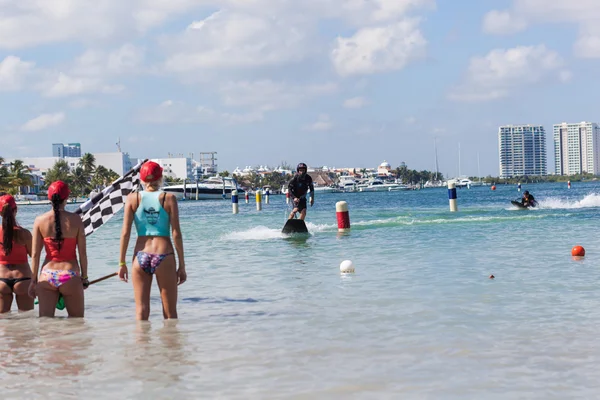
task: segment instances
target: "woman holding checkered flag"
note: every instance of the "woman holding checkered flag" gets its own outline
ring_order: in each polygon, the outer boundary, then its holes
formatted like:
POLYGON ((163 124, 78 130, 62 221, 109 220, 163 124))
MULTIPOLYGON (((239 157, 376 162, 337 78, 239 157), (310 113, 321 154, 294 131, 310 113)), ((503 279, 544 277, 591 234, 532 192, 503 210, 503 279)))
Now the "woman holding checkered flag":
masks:
POLYGON ((154 274, 156 276, 161 295, 164 319, 177 319, 177 305, 178 285, 184 283, 187 278, 185 267, 183 244, 180 226, 178 206, 175 196, 160 190, 162 183, 162 168, 156 162, 148 161, 141 166, 139 177, 144 186, 144 191, 131 193, 127 197, 124 209, 124 217, 120 245, 119 278, 127 283, 129 276, 126 260, 126 255, 131 233, 132 223, 135 223, 138 238, 135 244, 131 275, 136 306, 136 319, 141 320, 148 320, 150 311, 150 294, 154 274), (174 249, 170 234, 173 234, 174 249), (178 267, 175 256, 177 250, 178 267))

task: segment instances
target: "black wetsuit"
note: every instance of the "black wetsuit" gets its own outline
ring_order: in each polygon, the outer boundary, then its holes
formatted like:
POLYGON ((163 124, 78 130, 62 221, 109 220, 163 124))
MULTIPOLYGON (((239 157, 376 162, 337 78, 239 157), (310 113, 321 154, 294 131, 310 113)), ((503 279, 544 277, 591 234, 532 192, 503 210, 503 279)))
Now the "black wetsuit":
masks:
POLYGON ((529 194, 528 196, 528 200, 524 197, 523 197, 521 202, 523 206, 530 207, 535 207, 536 203, 536 202, 533 195, 529 194))
POLYGON ((288 189, 290 194, 292 198, 299 198, 299 203, 295 206, 299 212, 307 208, 306 194, 307 194, 309 188, 311 192, 311 196, 314 201, 314 188, 312 178, 306 173, 303 179, 300 174, 296 174, 288 184, 288 189))

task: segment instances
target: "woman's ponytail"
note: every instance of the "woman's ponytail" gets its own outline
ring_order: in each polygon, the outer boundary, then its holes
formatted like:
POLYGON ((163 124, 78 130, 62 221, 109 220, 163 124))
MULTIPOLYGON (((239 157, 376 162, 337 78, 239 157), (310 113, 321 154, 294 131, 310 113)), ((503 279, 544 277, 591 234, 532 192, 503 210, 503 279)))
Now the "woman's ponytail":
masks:
POLYGON ((54 213, 55 221, 55 235, 54 240, 57 244, 58 251, 60 251, 62 239, 63 239, 61 227, 59 207, 63 200, 61 200, 60 195, 56 193, 52 195, 51 201, 54 213))
POLYGON ((5 203, 0 211, 2 218, 2 232, 3 230, 2 244, 4 252, 7 256, 11 253, 13 245, 14 229, 16 225, 16 221, 15 214, 14 210, 9 204, 5 203))

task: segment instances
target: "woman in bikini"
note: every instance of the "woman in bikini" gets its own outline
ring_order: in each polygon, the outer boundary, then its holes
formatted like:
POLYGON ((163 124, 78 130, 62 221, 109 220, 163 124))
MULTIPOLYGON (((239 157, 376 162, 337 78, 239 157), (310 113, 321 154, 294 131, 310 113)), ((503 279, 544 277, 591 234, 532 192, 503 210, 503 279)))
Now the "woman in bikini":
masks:
POLYGON ((34 309, 34 300, 27 293, 32 274, 28 261, 28 256, 31 256, 32 246, 32 236, 30 232, 18 225, 16 220, 17 206, 14 198, 10 195, 2 195, 0 199, 0 215, 2 219, 2 224, 0 231, 0 313, 10 312, 14 294, 19 311, 28 311, 34 309))
POLYGON ((160 190, 162 182, 162 169, 157 163, 149 161, 140 168, 140 178, 144 185, 144 191, 129 193, 124 208, 124 217, 120 245, 120 263, 119 276, 122 281, 128 282, 128 271, 126 261, 126 255, 131 233, 132 224, 134 221, 138 237, 135 246, 131 272, 136 306, 136 320, 148 320, 150 311, 150 297, 153 275, 156 275, 161 296, 164 319, 177 319, 177 307, 178 285, 184 283, 187 278, 185 267, 183 244, 180 227, 178 205, 175 196, 164 192, 160 190), (173 247, 170 237, 172 233, 178 260, 179 268, 177 265, 173 247))
POLYGON ((39 297, 39 317, 54 317, 57 300, 62 294, 69 317, 84 317, 84 290, 89 284, 87 276, 87 266, 86 239, 82 221, 79 215, 65 211, 65 205, 69 197, 70 191, 67 184, 61 181, 55 181, 48 189, 48 197, 51 201, 53 210, 39 216, 35 220, 33 230, 33 253, 32 257, 33 277, 29 289, 30 297, 39 297), (45 247, 46 257, 38 280, 38 274, 42 247, 45 247), (77 259, 76 251, 78 251, 79 263, 77 259))

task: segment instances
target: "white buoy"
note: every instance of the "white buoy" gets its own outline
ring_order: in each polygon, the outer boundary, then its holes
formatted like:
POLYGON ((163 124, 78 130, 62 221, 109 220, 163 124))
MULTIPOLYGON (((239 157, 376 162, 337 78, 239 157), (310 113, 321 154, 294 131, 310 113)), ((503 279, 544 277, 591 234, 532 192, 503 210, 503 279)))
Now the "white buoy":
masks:
POLYGON ((265 197, 264 195, 265 203, 265 204, 269 204, 270 203, 269 198, 270 194, 270 190, 267 188, 265 191, 265 197))
POLYGON ((453 180, 447 182, 448 188, 448 192, 450 211, 452 212, 456 212, 457 210, 457 200, 456 185, 455 181, 451 181, 453 180))
POLYGON ((238 193, 236 189, 233 189, 231 192, 232 206, 232 210, 233 214, 238 214, 239 210, 238 199, 238 193))
POLYGON ((353 273, 355 272, 355 268, 351 260, 344 260, 340 265, 340 272, 343 273, 353 273))

